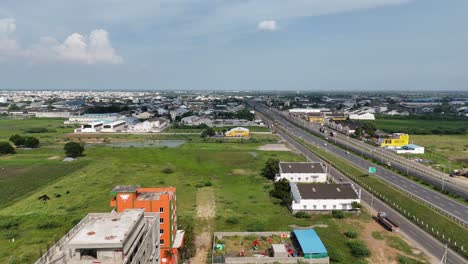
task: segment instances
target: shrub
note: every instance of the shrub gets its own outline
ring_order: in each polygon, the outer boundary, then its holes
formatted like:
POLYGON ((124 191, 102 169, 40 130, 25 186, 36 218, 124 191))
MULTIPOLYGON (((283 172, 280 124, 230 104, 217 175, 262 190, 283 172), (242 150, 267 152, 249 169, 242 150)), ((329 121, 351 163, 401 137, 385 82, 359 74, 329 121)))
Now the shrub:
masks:
POLYGON ((210 181, 206 181, 205 183, 204 181, 204 186, 208 187, 213 185, 212 184, 210 181))
POLYGON ((75 142, 69 142, 64 145, 64 148, 66 156, 74 158, 77 157, 82 156, 84 151, 84 147, 80 144, 75 142))
POLYGON ((249 232, 257 232, 264 231, 266 230, 266 226, 265 223, 258 221, 253 223, 252 223, 247 226, 246 230, 249 232))
POLYGON ((231 224, 231 225, 238 224, 239 222, 238 218, 234 217, 229 217, 226 219, 226 223, 231 224))
POLYGON ((166 174, 171 174, 175 172, 174 168, 170 167, 164 167, 166 168, 162 169, 162 172, 166 174))
POLYGON ((50 131, 46 128, 41 127, 37 127, 35 128, 30 128, 25 130, 26 133, 46 133, 50 131))
POLYGON ((17 134, 13 134, 15 135, 10 136, 9 140, 16 146, 20 146, 24 145, 25 141, 25 138, 17 134))
POLYGON ((328 253, 330 262, 335 263, 342 263, 344 259, 343 254, 341 251, 335 249, 334 247, 330 247, 328 250, 328 253))
POLYGON ((15 149, 14 148, 10 143, 6 142, 0 142, 0 155, 13 154, 15 153, 15 149))
POLYGON ((10 240, 14 238, 17 238, 18 236, 18 232, 13 230, 8 230, 4 232, 3 231, 2 235, 4 239, 6 239, 10 240))
POLYGON ((358 237, 358 233, 354 231, 348 231, 344 233, 345 236, 349 238, 353 239, 358 237))
POLYGON ((24 142, 24 146, 28 148, 36 148, 38 147, 40 143, 39 139, 38 139, 34 137, 26 137, 24 142))
POLYGON ((341 219, 345 218, 345 216, 343 212, 339 210, 332 210, 332 215, 334 218, 341 219))
POLYGON ((351 254, 355 257, 364 257, 362 258, 369 257, 371 254, 371 252, 363 242, 359 240, 354 240, 346 242, 348 246, 351 250, 351 254))
POLYGON ((277 159, 269 158, 266 162, 264 167, 261 172, 261 175, 267 178, 268 179, 273 180, 275 177, 279 172, 279 159, 277 159))
POLYGON ((0 222, 0 229, 2 230, 13 229, 18 227, 20 223, 18 220, 19 219, 2 219, 0 222))
POLYGON ((361 208, 361 204, 357 202, 352 202, 352 204, 351 204, 353 209, 356 209, 361 208))
POLYGON ((48 221, 44 222, 37 224, 37 228, 40 229, 54 229, 60 227, 61 225, 60 223, 52 221, 48 221))
POLYGON ((310 215, 305 212, 297 212, 294 216, 297 218, 310 218, 310 215))

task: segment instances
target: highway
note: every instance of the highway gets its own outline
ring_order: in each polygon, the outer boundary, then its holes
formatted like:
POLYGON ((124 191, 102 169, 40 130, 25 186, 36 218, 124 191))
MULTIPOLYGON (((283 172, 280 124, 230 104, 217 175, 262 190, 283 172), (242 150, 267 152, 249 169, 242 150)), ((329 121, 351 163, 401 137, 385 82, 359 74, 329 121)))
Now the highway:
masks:
POLYGON ((289 132, 294 133, 294 135, 303 139, 307 142, 320 146, 343 159, 346 160, 361 169, 367 171, 369 167, 376 167, 377 171, 374 175, 380 178, 391 185, 414 196, 433 208, 450 217, 454 220, 466 226, 468 225, 468 208, 467 206, 449 198, 440 193, 425 187, 386 168, 377 165, 363 158, 348 152, 326 141, 312 135, 306 131, 297 127, 280 115, 263 106, 257 104, 256 109, 269 117, 283 127, 287 128, 289 132))
MULTIPOLYGON (((407 236, 411 240, 415 241, 426 253, 440 260, 444 254, 445 250, 445 246, 440 242, 411 222, 380 200, 375 197, 364 189, 361 189, 361 200, 371 207, 376 211, 382 211, 386 212, 389 218, 397 222, 400 227, 400 232, 407 236)), ((323 161, 312 152, 299 143, 294 139, 279 129, 277 130, 278 134, 293 147, 310 160, 313 161, 323 161)), ((456 264, 466 263, 465 259, 450 249, 447 250, 447 263, 456 264)), ((332 167, 330 169, 330 174, 338 183, 340 179, 344 179, 339 182, 348 182, 355 184, 348 178, 336 169, 332 167)), ((287 131, 295 136, 301 136, 296 134, 297 130, 288 128, 287 131)), ((268 121, 268 117, 263 119, 272 126, 273 122, 268 121)), ((280 124, 278 128, 282 128, 280 124)))
MULTIPOLYGON (((309 132, 313 133, 317 136, 325 138, 344 148, 376 161, 384 163, 389 162, 394 170, 395 168, 402 173, 411 176, 419 178, 428 183, 458 195, 464 198, 468 198, 468 188, 464 182, 461 182, 451 178, 447 175, 427 167, 416 162, 410 161, 397 155, 390 151, 382 148, 371 146, 365 143, 338 133, 333 137, 319 131, 320 125, 316 124, 312 124, 292 115, 286 115, 281 112, 275 111, 275 113, 281 115, 291 121, 295 124, 305 128, 309 132)), ((331 129, 327 128, 327 132, 331 129)))

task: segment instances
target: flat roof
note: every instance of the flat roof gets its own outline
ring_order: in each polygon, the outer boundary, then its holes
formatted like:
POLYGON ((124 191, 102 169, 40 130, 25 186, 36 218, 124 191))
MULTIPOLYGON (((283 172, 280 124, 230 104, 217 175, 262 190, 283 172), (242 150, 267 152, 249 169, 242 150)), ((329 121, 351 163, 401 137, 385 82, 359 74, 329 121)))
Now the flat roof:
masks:
POLYGON ((354 190, 350 184, 324 184, 302 183, 289 183, 292 184, 296 184, 300 195, 302 199, 359 199, 358 194, 354 190))
POLYGON ((139 187, 140 189, 140 185, 118 185, 112 189, 111 193, 119 193, 126 192, 124 193, 132 192, 136 192, 139 187))
POLYGON ((79 231, 69 240, 67 244, 76 248, 80 248, 80 246, 87 247, 91 245, 99 245, 100 248, 113 247, 117 244, 121 247, 139 221, 138 220, 143 218, 144 210, 142 209, 138 209, 134 210, 127 210, 122 213, 108 214, 99 215, 92 218, 81 227, 79 231))
POLYGON ((293 231, 299 243, 303 253, 305 254, 309 253, 310 254, 316 254, 327 253, 327 251, 325 247, 317 234, 314 229, 295 229, 293 231))
POLYGON ((321 163, 317 162, 280 162, 279 165, 281 169, 281 172, 286 173, 324 173, 326 172, 324 167, 321 163))

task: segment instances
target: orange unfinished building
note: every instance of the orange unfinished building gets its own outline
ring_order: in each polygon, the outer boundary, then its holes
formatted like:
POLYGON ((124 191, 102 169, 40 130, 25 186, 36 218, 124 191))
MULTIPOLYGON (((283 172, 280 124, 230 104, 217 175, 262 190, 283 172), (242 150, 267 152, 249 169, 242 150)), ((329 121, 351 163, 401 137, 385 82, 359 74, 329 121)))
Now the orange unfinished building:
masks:
POLYGON ((114 207, 117 212, 122 212, 126 209, 140 208, 145 209, 146 212, 156 212, 160 214, 160 244, 161 248, 160 253, 161 259, 161 263, 166 263, 173 264, 178 263, 178 249, 183 246, 184 231, 177 229, 176 198, 176 188, 172 187, 162 188, 140 188, 140 186, 117 186, 110 192, 114 196, 110 203, 111 207, 114 207))

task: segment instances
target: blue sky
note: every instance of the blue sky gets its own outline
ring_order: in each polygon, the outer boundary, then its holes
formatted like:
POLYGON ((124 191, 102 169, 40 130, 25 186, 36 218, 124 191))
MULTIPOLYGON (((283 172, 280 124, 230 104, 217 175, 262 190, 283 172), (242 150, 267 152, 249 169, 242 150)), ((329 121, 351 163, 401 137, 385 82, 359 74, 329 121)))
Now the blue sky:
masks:
POLYGON ((86 0, 74 1, 52 0, 33 1, 19 0, 2 0, 0 4, 0 89, 145 89, 282 90, 468 90, 468 1, 464 0, 241 0, 86 0))

